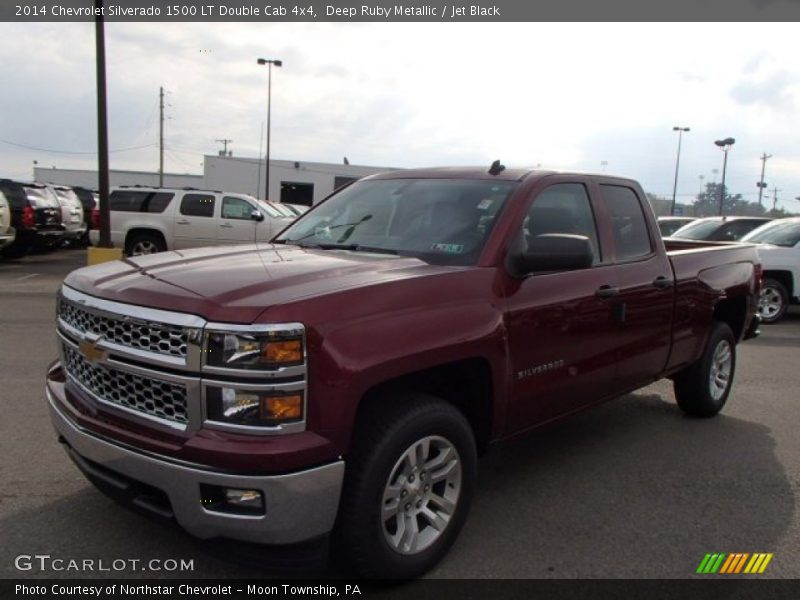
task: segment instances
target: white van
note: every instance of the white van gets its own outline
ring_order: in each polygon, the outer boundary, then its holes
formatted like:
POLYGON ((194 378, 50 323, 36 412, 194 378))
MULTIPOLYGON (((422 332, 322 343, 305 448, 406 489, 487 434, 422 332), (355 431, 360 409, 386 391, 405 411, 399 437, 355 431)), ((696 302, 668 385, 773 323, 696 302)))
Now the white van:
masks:
MULTIPOLYGON (((111 242, 118 247, 122 247, 127 255, 149 254, 162 251, 216 245, 239 244, 267 241, 293 221, 253 197, 243 194, 187 188, 182 189, 133 186, 112 187, 109 200, 111 223, 111 242)), ((99 230, 91 230, 90 235, 91 242, 96 245, 99 240, 99 230)))

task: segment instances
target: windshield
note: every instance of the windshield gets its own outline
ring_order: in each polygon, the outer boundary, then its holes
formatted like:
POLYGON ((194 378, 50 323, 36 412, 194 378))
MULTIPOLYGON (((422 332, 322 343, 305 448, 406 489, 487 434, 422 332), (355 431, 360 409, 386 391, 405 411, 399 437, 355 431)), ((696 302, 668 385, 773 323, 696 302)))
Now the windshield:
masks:
POLYGON ((275 242, 327 249, 343 249, 415 256, 432 264, 474 265, 499 212, 518 183, 505 181, 437 179, 364 180, 353 184, 300 218, 277 238, 275 242))
POLYGON ((724 222, 716 218, 712 220, 701 220, 690 223, 680 228, 671 235, 673 237, 696 240, 707 240, 724 222))
POLYGON ((797 245, 800 241, 800 221, 791 221, 787 222, 777 221, 764 226, 760 227, 746 235, 741 240, 742 242, 771 244, 776 246, 791 247, 797 245))
POLYGON ((294 219, 297 215, 289 208, 285 206, 275 202, 270 202, 271 206, 276 210, 280 212, 283 216, 288 217, 294 219))
POLYGON ((266 201, 261 200, 257 200, 258 205, 262 208, 267 215, 273 218, 282 218, 284 215, 279 211, 270 203, 266 201))

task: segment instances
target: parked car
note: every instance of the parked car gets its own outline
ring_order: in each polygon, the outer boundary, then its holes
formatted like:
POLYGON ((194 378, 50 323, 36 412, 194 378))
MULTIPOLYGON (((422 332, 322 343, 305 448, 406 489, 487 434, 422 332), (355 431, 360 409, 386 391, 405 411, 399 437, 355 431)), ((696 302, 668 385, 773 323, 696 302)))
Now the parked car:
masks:
MULTIPOLYGON (((230 244, 240 244, 269 240, 293 220, 272 209, 266 210, 265 204, 248 195, 209 190, 139 187, 113 187, 110 193, 111 240, 114 245, 124 248, 125 253, 130 256, 195 247, 230 244)), ((91 243, 97 244, 100 232, 94 228, 90 233, 91 243)))
POLYGON ((15 229, 11 225, 11 212, 9 204, 4 193, 0 190, 0 249, 1 249, 13 243, 16 237, 15 229))
POLYGON ((11 212, 11 225, 15 228, 16 240, 2 249, 3 255, 10 258, 18 258, 25 255, 31 247, 50 248, 60 245, 63 235, 63 229, 61 223, 61 210, 55 195, 42 185, 19 182, 7 179, 0 179, 0 189, 4 194, 10 206, 11 212))
POLYGON ((662 237, 668 237, 670 236, 683 226, 696 220, 696 217, 666 216, 658 217, 658 226, 662 237))
POLYGON ((737 343, 757 335, 760 268, 754 245, 662 240, 645 193, 636 181, 608 176, 493 169, 408 170, 367 177, 333 194, 265 245, 192 250, 130 259, 72 271, 62 286, 56 309, 60 359, 46 373, 48 406, 60 442, 77 465, 101 491, 154 516, 169 516, 194 536, 286 545, 322 537, 336 525, 335 550, 361 576, 407 578, 423 574, 448 552, 465 520, 476 485, 478 453, 490 444, 665 378, 672 378, 678 406, 692 417, 712 417, 724 407, 734 379, 737 343))
POLYGON ((86 226, 86 230, 80 242, 84 246, 89 244, 89 231, 93 226, 93 213, 97 206, 96 192, 87 188, 73 185, 72 189, 80 200, 83 210, 84 222, 86 226))
POLYGON ((300 216, 306 213, 312 207, 304 205, 287 203, 281 203, 281 205, 286 207, 290 209, 296 216, 300 216))
POLYGON ((742 238, 742 242, 759 244, 758 251, 764 270, 759 310, 763 323, 774 323, 782 319, 791 303, 800 303, 800 217, 776 219, 754 230, 742 238))
POLYGON ((694 240, 713 241, 737 241, 751 231, 769 222, 770 218, 755 217, 722 216, 724 217, 708 217, 696 220, 684 226, 672 233, 671 237, 694 240))
POLYGON ((48 185, 47 187, 54 193, 57 198, 61 208, 62 218, 62 225, 64 229, 63 242, 68 243, 74 246, 80 245, 86 234, 88 229, 84 217, 84 211, 82 203, 78 196, 70 187, 57 185, 48 185))

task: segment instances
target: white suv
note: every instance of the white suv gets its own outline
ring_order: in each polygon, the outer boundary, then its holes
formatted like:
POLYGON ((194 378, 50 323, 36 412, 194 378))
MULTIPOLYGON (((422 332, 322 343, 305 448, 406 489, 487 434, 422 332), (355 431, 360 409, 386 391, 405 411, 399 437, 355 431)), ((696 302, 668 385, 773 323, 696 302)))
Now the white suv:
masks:
POLYGON ((776 219, 775 220, 754 230, 739 241, 758 244, 758 253, 762 263, 763 275, 759 311, 762 321, 766 323, 774 323, 784 317, 790 303, 800 303, 800 217, 776 219))
MULTIPOLYGON (((127 255, 143 255, 168 250, 217 245, 252 243, 258 241, 267 241, 293 221, 249 195, 187 188, 183 189, 132 186, 112 187, 110 194, 111 240, 116 247, 123 247, 127 255)), ((91 230, 90 235, 91 242, 96 245, 99 239, 99 230, 91 230)))

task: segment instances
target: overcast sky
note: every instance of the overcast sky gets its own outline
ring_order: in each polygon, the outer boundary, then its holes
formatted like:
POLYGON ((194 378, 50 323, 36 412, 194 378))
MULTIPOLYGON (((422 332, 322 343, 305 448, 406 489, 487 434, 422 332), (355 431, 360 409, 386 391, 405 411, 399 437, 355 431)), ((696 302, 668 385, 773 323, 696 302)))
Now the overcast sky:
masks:
MULTIPOLYGON (((273 70, 271 155, 277 159, 340 162, 346 155, 352 164, 406 167, 488 163, 499 157, 508 166, 605 171, 638 179, 649 192, 671 197, 677 140, 673 125, 692 127, 684 136, 678 194, 684 201, 700 191, 702 175, 707 183, 721 177, 722 154, 712 142, 730 136, 737 139, 727 162, 730 190, 755 201, 763 151, 774 156, 767 163, 767 184, 778 187, 779 205, 800 213, 800 139, 797 114, 800 102, 800 54, 797 50, 796 24, 601 24, 499 23, 252 24, 106 23, 111 161, 113 169, 157 170, 158 88, 167 88, 166 171, 202 173, 203 154, 216 154, 219 138, 229 138, 235 156, 257 156, 266 111, 267 69, 256 64, 257 56, 284 60, 283 68, 273 70)), ((0 99, 0 176, 31 179, 33 165, 96 169, 96 129, 94 31, 93 23, 0 23, 3 89, 0 99)))

